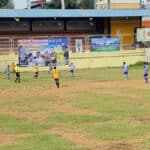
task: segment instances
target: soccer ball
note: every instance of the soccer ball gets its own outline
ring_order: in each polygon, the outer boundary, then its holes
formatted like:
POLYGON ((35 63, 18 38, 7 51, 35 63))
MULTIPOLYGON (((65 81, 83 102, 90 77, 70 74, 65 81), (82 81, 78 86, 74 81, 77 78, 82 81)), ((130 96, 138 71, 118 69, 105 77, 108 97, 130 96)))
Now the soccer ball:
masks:
POLYGON ((18 22, 21 20, 19 18, 15 18, 15 21, 18 22))

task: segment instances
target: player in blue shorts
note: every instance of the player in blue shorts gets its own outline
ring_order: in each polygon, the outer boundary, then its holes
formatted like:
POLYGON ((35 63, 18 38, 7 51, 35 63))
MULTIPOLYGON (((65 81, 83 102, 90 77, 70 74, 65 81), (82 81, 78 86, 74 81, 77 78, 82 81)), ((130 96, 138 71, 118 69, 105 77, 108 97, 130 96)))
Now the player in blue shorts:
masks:
POLYGON ((144 79, 145 83, 148 83, 148 63, 146 61, 144 64, 144 79))
POLYGON ((127 64, 125 63, 127 62, 123 62, 122 71, 125 78, 126 79, 128 79, 128 73, 129 69, 127 64))
POLYGON ((73 77, 74 73, 75 67, 73 63, 72 62, 69 66, 68 72, 69 70, 69 76, 72 77, 73 77))

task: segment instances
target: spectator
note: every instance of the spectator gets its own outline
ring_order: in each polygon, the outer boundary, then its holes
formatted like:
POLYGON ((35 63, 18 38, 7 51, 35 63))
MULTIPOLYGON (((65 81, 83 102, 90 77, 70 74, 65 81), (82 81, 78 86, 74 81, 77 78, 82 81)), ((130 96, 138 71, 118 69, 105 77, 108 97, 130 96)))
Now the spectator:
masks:
POLYGON ((6 70, 7 80, 10 80, 10 74, 11 70, 10 72, 10 67, 11 66, 7 65, 6 70))

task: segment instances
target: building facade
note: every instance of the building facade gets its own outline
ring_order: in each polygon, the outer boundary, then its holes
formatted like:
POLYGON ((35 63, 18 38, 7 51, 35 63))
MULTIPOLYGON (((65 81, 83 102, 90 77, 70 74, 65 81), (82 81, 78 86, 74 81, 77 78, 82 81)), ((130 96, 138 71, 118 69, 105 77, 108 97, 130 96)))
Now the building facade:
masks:
POLYGON ((118 10, 114 9, 114 10, 110 9, 94 10, 51 10, 33 9, 29 10, 25 9, 26 10, 0 10, 0 39, 4 39, 0 41, 0 50, 5 51, 4 45, 8 47, 17 51, 17 40, 21 38, 26 39, 32 37, 32 38, 49 37, 68 37, 70 45, 70 50, 74 52, 76 51, 76 45, 77 41, 82 41, 82 49, 83 51, 91 49, 91 41, 90 41, 92 37, 106 37, 117 38, 120 40, 121 48, 134 46, 135 42, 135 29, 141 27, 142 27, 142 17, 149 17, 150 11, 145 9, 118 10))

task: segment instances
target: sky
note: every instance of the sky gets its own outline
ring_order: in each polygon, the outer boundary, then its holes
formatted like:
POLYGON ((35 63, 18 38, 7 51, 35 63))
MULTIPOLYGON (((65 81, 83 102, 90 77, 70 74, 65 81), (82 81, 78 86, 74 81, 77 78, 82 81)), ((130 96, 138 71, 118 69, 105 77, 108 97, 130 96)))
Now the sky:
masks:
POLYGON ((26 0, 13 0, 13 1, 15 5, 15 9, 23 9, 27 7, 26 2, 26 0))
MULTIPOLYGON (((13 0, 13 1, 15 5, 15 9, 22 9, 27 8, 26 0, 13 0)), ((51 0, 46 0, 47 2, 51 0)))

